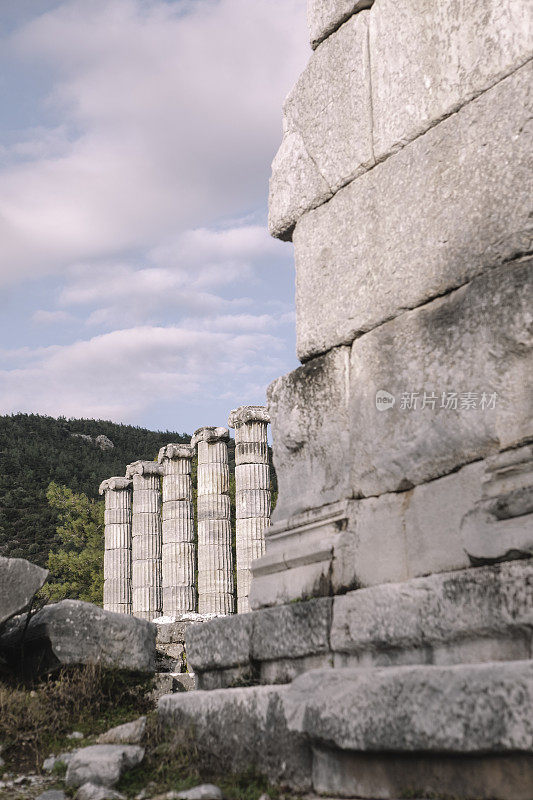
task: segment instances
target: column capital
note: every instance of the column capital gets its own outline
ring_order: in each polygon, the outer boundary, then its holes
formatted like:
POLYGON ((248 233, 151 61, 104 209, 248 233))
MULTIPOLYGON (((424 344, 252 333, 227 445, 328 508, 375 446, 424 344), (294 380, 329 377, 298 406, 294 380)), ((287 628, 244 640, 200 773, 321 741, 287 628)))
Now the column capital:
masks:
POLYGON ((229 415, 228 422, 229 427, 234 428, 238 427, 243 424, 251 422, 259 422, 270 423, 270 417, 267 408, 262 406, 249 405, 251 406, 241 406, 231 411, 229 415))
POLYGON ((191 446, 194 447, 200 442, 214 443, 220 441, 229 441, 229 432, 227 428, 221 427, 213 427, 205 426, 207 427, 202 427, 196 430, 191 440, 191 446))
POLYGON ((169 443, 161 448, 158 455, 158 463, 161 464, 164 460, 185 459, 192 459, 194 455, 194 448, 192 444, 178 443, 169 443))
POLYGON ((163 471, 161 466, 159 463, 152 461, 147 461, 139 460, 126 466, 126 478, 131 478, 135 475, 145 475, 149 476, 152 475, 163 476, 163 471))
POLYGON ((129 479, 121 476, 115 476, 110 478, 103 481, 102 482, 99 487, 99 494, 101 495, 110 490, 114 491, 119 490, 123 490, 131 488, 133 482, 129 479))

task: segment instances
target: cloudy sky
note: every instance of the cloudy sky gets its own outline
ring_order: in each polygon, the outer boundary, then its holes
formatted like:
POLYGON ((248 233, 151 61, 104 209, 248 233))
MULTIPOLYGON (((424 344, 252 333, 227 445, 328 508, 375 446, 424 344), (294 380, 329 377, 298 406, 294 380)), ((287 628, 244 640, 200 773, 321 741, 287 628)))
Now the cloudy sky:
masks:
POLYGON ((0 413, 25 412, 98 418, 188 432, 200 426, 226 424, 227 412, 238 404, 263 403, 267 383, 295 366, 292 245, 271 240, 266 230, 268 179, 271 161, 281 139, 281 104, 309 56, 303 0, 19 0, 0 5, 0 413))

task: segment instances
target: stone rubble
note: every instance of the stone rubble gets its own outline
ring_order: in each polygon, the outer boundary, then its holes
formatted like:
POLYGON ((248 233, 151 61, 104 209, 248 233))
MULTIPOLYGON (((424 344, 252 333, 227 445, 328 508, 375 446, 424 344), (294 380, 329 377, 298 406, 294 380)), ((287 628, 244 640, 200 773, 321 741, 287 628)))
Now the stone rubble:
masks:
POLYGON ((77 750, 68 765, 65 781, 68 787, 78 787, 86 783, 92 783, 108 787, 114 786, 125 771, 141 763, 144 756, 144 748, 137 745, 125 745, 97 744, 77 750))
POLYGON ((99 736, 97 740, 97 744, 140 744, 146 728, 146 716, 142 716, 135 720, 112 728, 99 736))
POLYGON ((98 784, 87 782, 80 786, 75 795, 75 800, 126 800, 125 796, 109 787, 98 784))

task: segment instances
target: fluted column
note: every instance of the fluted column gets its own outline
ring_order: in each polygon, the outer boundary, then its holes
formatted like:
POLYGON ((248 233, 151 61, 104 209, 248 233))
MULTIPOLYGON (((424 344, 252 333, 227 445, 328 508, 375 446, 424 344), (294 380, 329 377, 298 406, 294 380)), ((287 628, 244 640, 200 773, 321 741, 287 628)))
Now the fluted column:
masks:
POLYGON ((194 450, 191 445, 170 443, 159 451, 158 461, 163 468, 162 493, 162 612, 164 616, 177 617, 187 612, 196 612, 196 549, 194 538, 193 496, 191 475, 194 450))
POLYGON ((161 503, 160 480, 162 469, 158 463, 147 461, 138 461, 126 466, 126 477, 133 479, 132 526, 132 610, 134 616, 150 620, 161 615, 161 503))
POLYGON ((197 430, 191 440, 191 445, 198 448, 198 504, 197 508, 198 526, 198 609, 200 613, 233 613, 234 607, 233 561, 231 539, 228 452, 227 443, 229 436, 228 429, 219 427, 204 427, 197 430))
POLYGON ((257 406, 242 406, 230 413, 228 424, 235 429, 235 447, 236 515, 237 607, 238 613, 249 612, 249 595, 251 579, 251 562, 265 554, 264 530, 270 523, 271 504, 270 475, 268 456, 267 426, 270 420, 266 407, 257 406))
POLYGON ((131 493, 132 481, 123 477, 113 477, 101 482, 98 492, 105 497, 104 564, 104 578, 103 605, 104 609, 115 612, 127 614, 132 614, 131 583, 131 568, 132 514, 131 493))

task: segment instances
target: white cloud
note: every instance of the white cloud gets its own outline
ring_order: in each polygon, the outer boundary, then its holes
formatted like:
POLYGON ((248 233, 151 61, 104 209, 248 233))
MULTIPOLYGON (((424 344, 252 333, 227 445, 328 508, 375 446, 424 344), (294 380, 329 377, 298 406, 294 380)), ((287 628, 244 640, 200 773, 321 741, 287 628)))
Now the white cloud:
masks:
POLYGON ((201 393, 203 397, 226 398, 237 402, 254 395, 278 374, 283 344, 278 338, 261 332, 229 333, 214 331, 196 331, 179 327, 144 327, 119 330, 65 346, 52 346, 25 352, 24 366, 0 371, 0 405, 6 413, 24 410, 54 415, 99 417, 134 423, 144 411, 157 403, 190 399, 201 393))
POLYGON ((73 320, 72 315, 66 311, 58 310, 53 311, 40 309, 35 311, 32 315, 32 321, 38 324, 46 324, 44 325, 59 323, 69 322, 73 320))
MULTIPOLYGON (((247 213, 265 203, 270 162, 281 137, 281 103, 307 56, 304 0, 202 0, 168 3, 158 0, 69 0, 21 29, 14 41, 19 57, 54 76, 48 103, 57 120, 54 130, 31 132, 13 150, 14 162, 0 172, 0 280, 6 282, 62 269, 72 262, 96 259, 112 259, 135 248, 153 248, 172 235, 247 213)), ((217 247, 236 250, 230 234, 205 234, 197 230, 184 235, 183 246, 192 263, 212 259, 217 247)), ((209 286, 224 278, 217 258, 203 274, 209 286)), ((249 241, 240 242, 244 253, 258 245, 252 229, 249 241)), ((163 258, 164 248, 156 247, 153 259, 163 258)))

